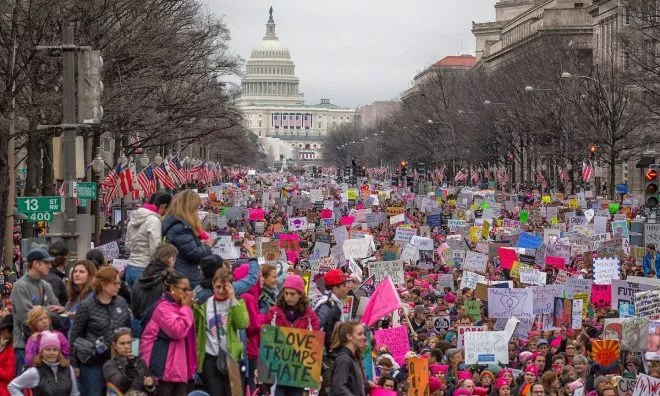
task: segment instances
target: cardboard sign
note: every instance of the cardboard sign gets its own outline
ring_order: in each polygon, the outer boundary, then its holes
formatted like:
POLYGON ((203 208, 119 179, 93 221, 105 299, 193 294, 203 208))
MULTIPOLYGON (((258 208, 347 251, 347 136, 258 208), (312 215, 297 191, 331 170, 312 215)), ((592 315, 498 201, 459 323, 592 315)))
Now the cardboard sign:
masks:
POLYGON ((398 327, 376 330, 374 336, 376 343, 376 349, 379 349, 383 345, 387 346, 391 354, 399 365, 405 365, 405 355, 410 349, 408 334, 406 326, 398 326, 398 327))
POLYGON ((607 339, 609 340, 594 340, 592 343, 592 355, 594 362, 602 366, 610 366, 620 358, 620 350, 619 341, 617 340, 607 339))
POLYGON ((428 395, 429 383, 429 373, 428 360, 420 357, 411 358, 408 363, 409 373, 409 394, 414 395, 428 395))
POLYGON ((394 260, 392 261, 381 261, 368 263, 369 275, 374 277, 374 280, 376 284, 380 283, 385 277, 389 276, 395 285, 401 285, 405 284, 403 265, 403 260, 394 260))
POLYGON ((262 329, 258 366, 258 380, 263 383, 283 385, 300 388, 318 388, 320 384, 321 368, 322 364, 324 341, 324 332, 312 331, 294 328, 264 325, 262 329))

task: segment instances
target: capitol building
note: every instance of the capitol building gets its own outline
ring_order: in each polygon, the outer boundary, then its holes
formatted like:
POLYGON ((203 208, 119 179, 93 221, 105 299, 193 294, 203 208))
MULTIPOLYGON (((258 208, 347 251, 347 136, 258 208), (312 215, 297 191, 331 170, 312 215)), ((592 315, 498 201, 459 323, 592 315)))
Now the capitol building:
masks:
POLYGON ((276 26, 274 21, 271 7, 265 35, 262 41, 252 51, 246 65, 245 76, 241 82, 241 96, 238 103, 244 115, 247 128, 257 136, 268 157, 270 166, 277 161, 292 161, 299 165, 315 165, 320 164, 325 136, 334 128, 343 123, 353 123, 355 119, 355 109, 340 107, 331 103, 329 99, 321 99, 319 104, 306 105, 300 90, 300 80, 295 74, 295 66, 287 46, 280 42, 275 30, 276 26))

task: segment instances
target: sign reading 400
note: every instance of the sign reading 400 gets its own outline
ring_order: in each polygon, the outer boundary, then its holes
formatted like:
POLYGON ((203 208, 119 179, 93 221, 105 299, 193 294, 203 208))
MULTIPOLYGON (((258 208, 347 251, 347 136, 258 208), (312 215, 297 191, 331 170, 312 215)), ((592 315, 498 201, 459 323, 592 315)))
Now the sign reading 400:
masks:
POLYGON ((61 197, 57 196, 48 196, 46 197, 18 197, 17 200, 18 213, 26 214, 35 213, 59 213, 62 211, 61 204, 61 197))

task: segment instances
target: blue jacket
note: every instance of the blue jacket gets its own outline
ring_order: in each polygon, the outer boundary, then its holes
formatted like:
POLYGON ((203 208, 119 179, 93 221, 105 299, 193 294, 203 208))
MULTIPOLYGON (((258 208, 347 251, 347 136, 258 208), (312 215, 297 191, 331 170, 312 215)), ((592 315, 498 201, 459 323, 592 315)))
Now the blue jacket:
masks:
POLYGON ((660 253, 656 253, 655 258, 654 268, 651 268, 650 257, 648 253, 644 256, 643 263, 643 269, 644 275, 648 277, 652 269, 653 271, 654 269, 656 278, 660 278, 660 253))
POLYGON ((173 245, 178 249, 178 253, 174 267, 176 271, 180 273, 188 278, 193 288, 199 283, 200 277, 200 272, 198 265, 202 258, 213 254, 211 248, 203 243, 194 233, 190 225, 183 220, 172 216, 168 216, 163 222, 163 235, 167 242, 173 245))

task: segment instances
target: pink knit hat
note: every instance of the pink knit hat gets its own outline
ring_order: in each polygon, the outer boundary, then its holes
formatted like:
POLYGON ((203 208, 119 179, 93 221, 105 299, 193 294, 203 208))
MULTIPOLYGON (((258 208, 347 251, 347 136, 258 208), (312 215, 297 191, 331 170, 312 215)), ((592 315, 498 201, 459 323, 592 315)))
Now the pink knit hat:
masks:
POLYGON ((39 345, 39 351, 41 352, 44 348, 49 347, 57 347, 58 351, 60 348, 60 342, 58 336, 54 333, 50 331, 44 331, 41 333, 41 337, 39 345))
POLYGON ((533 355, 533 353, 528 351, 524 351, 519 354, 519 358, 522 364, 528 361, 533 355))
POLYGON ((292 289, 297 291, 301 294, 305 294, 305 283, 303 279, 299 275, 293 274, 289 274, 286 278, 283 284, 283 289, 287 288, 292 289))
POLYGON ((525 369, 525 373, 532 373, 536 376, 538 377, 539 372, 538 368, 534 365, 530 365, 525 369))
POLYGON ((447 293, 444 298, 446 302, 451 304, 456 302, 456 295, 453 293, 447 293))
POLYGON ((458 379, 461 380, 472 379, 473 377, 471 372, 469 371, 459 371, 458 374, 458 379))
POLYGON ((509 381, 503 378, 499 378, 495 383, 495 387, 498 391, 501 387, 505 386, 509 386, 509 381))
POLYGON ((448 372, 449 366, 447 365, 431 364, 429 367, 430 370, 433 375, 434 373, 434 375, 439 372, 445 374, 448 372))
POLYGON ((471 396, 471 391, 466 388, 459 388, 455 390, 454 389, 453 395, 456 396, 471 396))
POLYGON ((555 337, 550 343, 550 347, 557 348, 559 348, 561 345, 561 337, 555 337))

